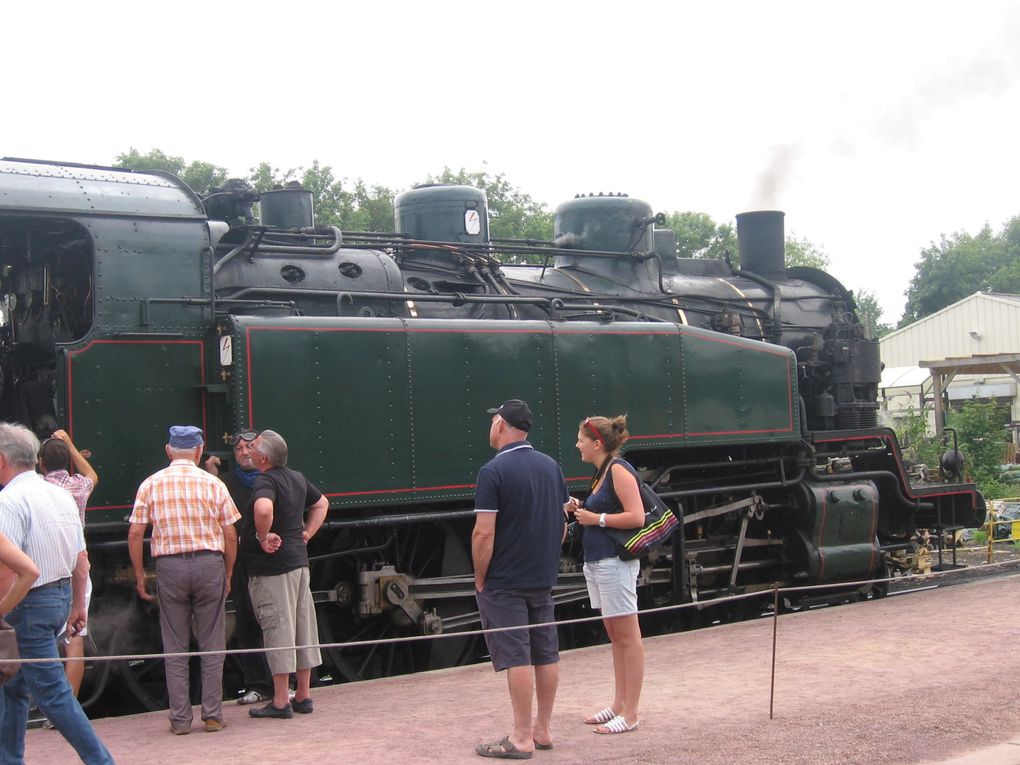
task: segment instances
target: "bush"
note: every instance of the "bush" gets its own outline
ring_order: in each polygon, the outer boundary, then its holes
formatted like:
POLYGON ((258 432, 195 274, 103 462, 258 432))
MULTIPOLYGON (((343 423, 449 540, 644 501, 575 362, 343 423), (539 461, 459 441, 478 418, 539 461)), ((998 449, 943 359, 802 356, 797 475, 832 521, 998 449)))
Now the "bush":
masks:
MULTIPOLYGON (((965 403, 960 410, 948 412, 948 426, 956 429, 959 449, 965 455, 965 479, 974 482, 987 499, 1020 495, 1020 485, 1002 473, 1002 464, 1009 446, 1009 435, 1003 426, 1009 417, 1008 408, 1004 408, 993 402, 987 403, 974 400, 965 403)), ((916 414, 912 408, 900 421, 896 430, 905 458, 934 468, 939 467, 942 453, 953 445, 950 434, 947 446, 928 433, 927 418, 923 412, 916 414)))

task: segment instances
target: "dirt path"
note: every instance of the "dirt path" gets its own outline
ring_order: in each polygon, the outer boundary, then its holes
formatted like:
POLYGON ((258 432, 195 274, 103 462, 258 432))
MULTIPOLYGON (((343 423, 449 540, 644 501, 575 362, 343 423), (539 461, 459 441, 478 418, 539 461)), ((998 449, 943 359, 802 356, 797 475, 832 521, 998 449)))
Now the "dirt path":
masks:
MULTIPOLYGON (((768 719, 772 620, 764 619, 646 640, 647 667, 641 731, 623 736, 595 736, 579 719, 610 701, 612 686, 610 648, 602 646, 565 653, 554 721, 555 750, 535 754, 534 761, 545 763, 771 763, 815 765, 942 762, 1000 743, 1007 759, 993 759, 991 749, 959 764, 1020 763, 1020 731, 1020 601, 1020 576, 1014 575, 846 606, 788 615, 780 619, 774 720, 768 719)), ((171 737, 164 712, 99 720, 95 727, 121 764, 151 765, 191 763, 418 763, 433 762, 481 764, 472 747, 509 733, 509 703, 504 680, 484 665, 315 690, 316 713, 288 721, 249 719, 245 707, 226 705, 227 729, 221 733, 171 737)), ((74 754, 57 733, 35 730, 28 733, 27 762, 31 765, 74 762, 74 754)))

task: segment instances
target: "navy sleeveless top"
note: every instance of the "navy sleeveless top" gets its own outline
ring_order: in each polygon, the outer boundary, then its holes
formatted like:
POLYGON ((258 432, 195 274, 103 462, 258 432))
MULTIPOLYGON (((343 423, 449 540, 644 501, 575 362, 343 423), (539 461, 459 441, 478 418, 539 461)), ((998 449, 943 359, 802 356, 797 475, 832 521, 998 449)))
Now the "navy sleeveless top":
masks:
MULTIPOLYGON (((622 464, 636 481, 640 481, 640 477, 632 466, 623 459, 613 458, 606 470, 605 479, 596 491, 592 492, 584 503, 585 509, 598 514, 605 513, 609 515, 622 512, 623 508, 617 497, 613 486, 612 471, 612 464, 622 464)), ((595 526, 584 526, 582 540, 585 560, 593 562, 607 558, 618 557, 618 548, 605 529, 595 526)))

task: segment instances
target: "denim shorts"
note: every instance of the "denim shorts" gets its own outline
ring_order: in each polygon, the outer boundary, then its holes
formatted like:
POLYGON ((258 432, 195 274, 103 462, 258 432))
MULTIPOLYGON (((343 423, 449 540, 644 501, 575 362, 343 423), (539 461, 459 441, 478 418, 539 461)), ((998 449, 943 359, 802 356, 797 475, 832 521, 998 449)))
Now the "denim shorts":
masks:
MULTIPOLYGON (((484 590, 476 593, 482 627, 486 629, 523 626, 529 624, 540 624, 555 621, 554 606, 550 588, 484 590)), ((485 637, 495 671, 519 666, 555 664, 559 661, 557 630, 555 626, 487 633, 485 637)))
POLYGON ((592 607, 601 610, 603 617, 628 615, 637 613, 637 596, 636 585, 640 567, 640 560, 623 561, 618 557, 611 557, 591 562, 585 562, 583 567, 592 607))

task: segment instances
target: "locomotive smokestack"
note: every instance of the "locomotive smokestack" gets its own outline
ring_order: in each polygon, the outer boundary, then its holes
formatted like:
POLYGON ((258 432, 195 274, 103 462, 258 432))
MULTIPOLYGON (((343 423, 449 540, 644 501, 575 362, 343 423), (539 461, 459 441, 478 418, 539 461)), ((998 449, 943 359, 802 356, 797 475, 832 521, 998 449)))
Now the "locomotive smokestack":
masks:
POLYGON ((783 278, 785 271, 785 250, 784 213, 780 211, 754 211, 736 214, 737 231, 741 269, 772 279, 783 278))

